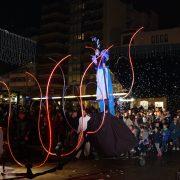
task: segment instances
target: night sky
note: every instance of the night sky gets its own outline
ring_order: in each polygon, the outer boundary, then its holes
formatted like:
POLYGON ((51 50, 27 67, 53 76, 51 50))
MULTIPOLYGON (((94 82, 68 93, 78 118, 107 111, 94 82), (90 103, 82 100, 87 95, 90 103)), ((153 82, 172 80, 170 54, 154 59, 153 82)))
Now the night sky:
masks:
MULTIPOLYGON (((179 4, 179 0, 131 0, 134 4, 136 8, 140 10, 144 10, 148 11, 150 9, 154 10, 159 16, 159 24, 160 28, 167 28, 176 26, 180 26, 180 19, 179 4)), ((127 0, 123 0, 126 1, 127 3, 127 0)))
POLYGON ((20 34, 24 35, 24 32, 30 28, 28 27, 37 27, 39 26, 40 18, 40 0, 15 0, 17 1, 9 0, 2 0, 0 3, 0 28, 9 30, 10 31, 22 35, 20 34))
MULTIPOLYGON (((40 20, 40 9, 41 1, 39 0, 1 0, 0 7, 0 27, 8 30, 15 33, 24 35, 24 30, 28 30, 29 27, 38 27, 40 20)), ((140 10, 144 10, 148 11, 148 10, 152 9, 158 13, 159 15, 159 22, 160 28, 165 28, 172 27, 180 25, 179 1, 180 0, 123 0, 121 1, 128 2, 133 2, 134 6, 138 9, 140 10)))

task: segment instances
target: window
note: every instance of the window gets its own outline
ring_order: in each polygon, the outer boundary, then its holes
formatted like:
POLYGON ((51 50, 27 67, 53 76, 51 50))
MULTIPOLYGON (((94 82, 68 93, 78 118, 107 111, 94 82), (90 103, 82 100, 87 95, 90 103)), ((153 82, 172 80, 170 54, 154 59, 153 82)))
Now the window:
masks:
POLYGON ((81 34, 81 39, 84 40, 84 33, 81 34))
POLYGON ((159 107, 164 108, 164 103, 162 102, 155 102, 155 107, 159 107))
POLYGON ((84 33, 83 33, 76 35, 77 39, 80 40, 84 40, 84 33))
POLYGON ((148 101, 140 101, 140 107, 141 105, 144 109, 148 109, 148 101))

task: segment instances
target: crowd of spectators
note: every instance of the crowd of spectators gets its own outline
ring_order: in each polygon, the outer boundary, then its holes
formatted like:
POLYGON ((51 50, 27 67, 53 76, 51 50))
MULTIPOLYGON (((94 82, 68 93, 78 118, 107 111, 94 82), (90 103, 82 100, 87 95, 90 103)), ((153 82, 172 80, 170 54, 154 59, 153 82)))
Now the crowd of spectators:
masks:
POLYGON ((146 152, 150 150, 154 150, 157 152, 157 156, 160 157, 165 153, 168 151, 179 151, 180 149, 180 115, 177 111, 177 113, 171 116, 170 112, 165 110, 166 109, 158 108, 153 108, 146 110, 142 107, 138 108, 133 108, 120 113, 118 111, 117 116, 122 120, 123 120, 138 140, 139 142, 138 150, 139 149, 144 153, 148 153, 146 152))
MULTIPOLYGON (((146 154, 148 151, 153 149, 156 153, 159 158, 165 153, 170 150, 175 151, 180 151, 180 115, 178 112, 172 116, 169 111, 167 111, 161 108, 153 108, 146 110, 142 107, 138 108, 134 108, 127 110, 117 111, 116 116, 127 125, 137 139, 139 143, 137 147, 132 150, 137 152, 138 150, 142 153, 146 154)), ((12 144, 13 142, 17 147, 22 148, 26 144, 40 147, 40 144, 38 134, 38 119, 39 109, 38 105, 26 107, 20 106, 17 108, 15 104, 12 108, 10 128, 12 144)), ((59 141, 61 141, 64 147, 70 148, 75 146, 77 142, 79 130, 78 131, 81 114, 81 110, 77 107, 68 109, 64 112, 62 111, 62 107, 54 106, 50 106, 50 113, 52 125, 53 145, 54 148, 59 141)), ((45 108, 43 108, 40 117, 40 126, 41 132, 40 134, 43 142, 47 145, 48 131, 48 126, 45 108)), ((7 125, 8 109, 8 105, 0 105, 0 126, 6 129, 7 125)), ((90 108, 86 108, 88 113, 91 118, 92 115, 99 111, 93 107, 88 107, 90 108)))

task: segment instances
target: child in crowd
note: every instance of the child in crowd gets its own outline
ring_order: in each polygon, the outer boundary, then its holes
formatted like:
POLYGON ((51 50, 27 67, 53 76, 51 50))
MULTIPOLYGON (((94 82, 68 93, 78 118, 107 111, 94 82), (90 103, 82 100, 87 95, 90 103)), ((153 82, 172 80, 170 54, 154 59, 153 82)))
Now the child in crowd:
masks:
POLYGON ((173 121, 170 125, 170 128, 169 128, 171 132, 171 138, 173 142, 173 150, 175 150, 179 151, 180 145, 180 124, 178 120, 180 119, 177 117, 175 117, 173 121))
POLYGON ((162 152, 160 148, 162 139, 162 136, 158 127, 155 127, 153 135, 153 138, 154 144, 156 148, 157 152, 157 156, 160 157, 162 156, 162 152))
POLYGON ((162 137, 162 150, 163 152, 167 152, 168 150, 168 145, 170 138, 170 130, 168 129, 168 125, 167 124, 163 124, 162 137))

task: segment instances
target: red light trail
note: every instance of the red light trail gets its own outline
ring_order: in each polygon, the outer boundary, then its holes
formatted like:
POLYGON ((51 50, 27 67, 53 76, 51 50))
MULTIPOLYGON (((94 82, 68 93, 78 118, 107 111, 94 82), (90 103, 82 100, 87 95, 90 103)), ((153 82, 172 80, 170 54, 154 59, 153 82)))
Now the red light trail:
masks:
POLYGON ((132 42, 137 34, 145 27, 142 27, 138 29, 132 36, 129 43, 128 48, 128 55, 131 68, 132 75, 132 79, 131 86, 127 94, 123 97, 121 98, 125 98, 129 96, 129 95, 132 91, 132 89, 134 85, 134 78, 135 80, 134 70, 133 63, 131 55, 131 50, 132 42))

